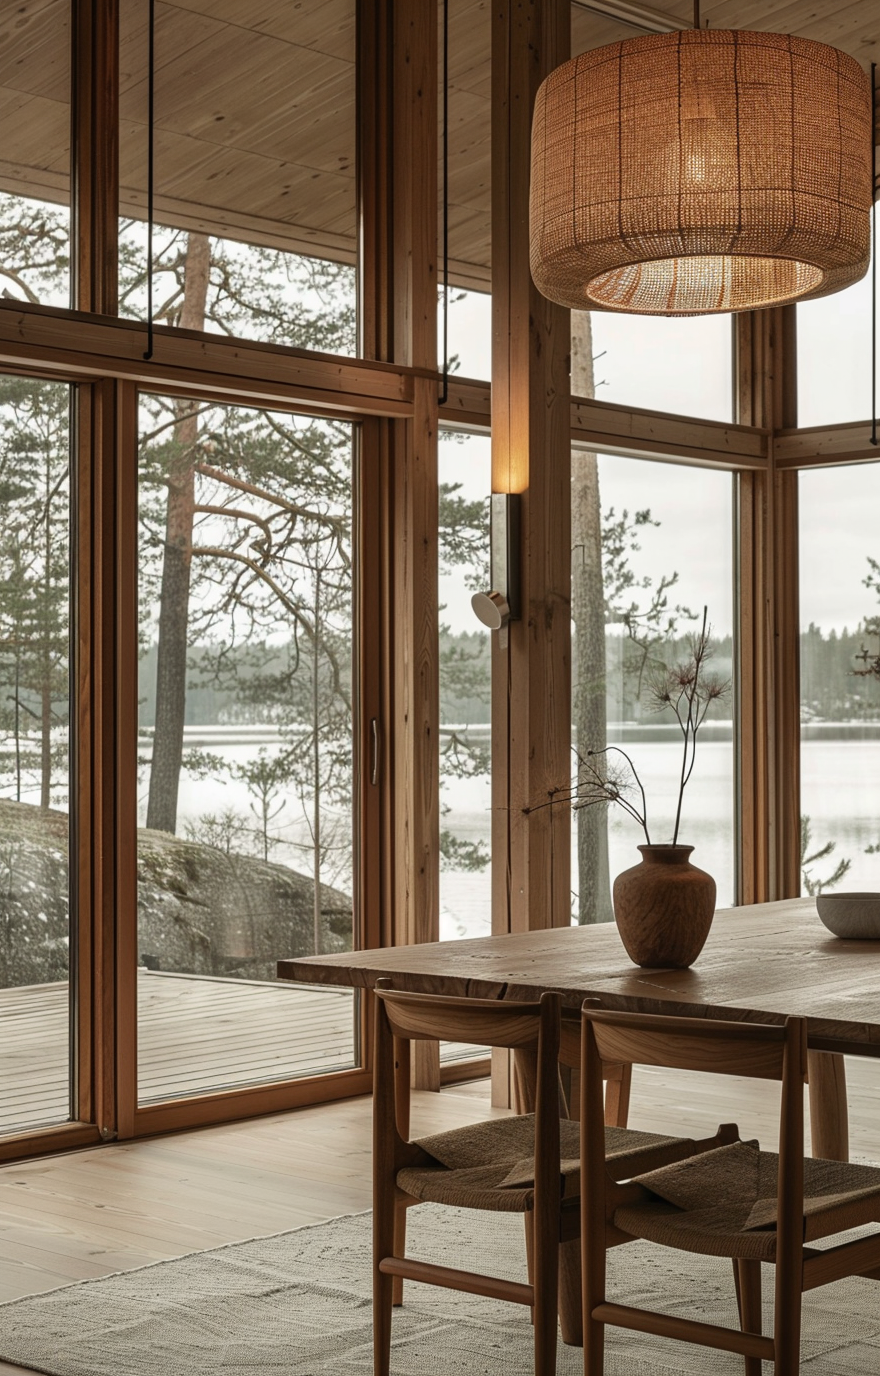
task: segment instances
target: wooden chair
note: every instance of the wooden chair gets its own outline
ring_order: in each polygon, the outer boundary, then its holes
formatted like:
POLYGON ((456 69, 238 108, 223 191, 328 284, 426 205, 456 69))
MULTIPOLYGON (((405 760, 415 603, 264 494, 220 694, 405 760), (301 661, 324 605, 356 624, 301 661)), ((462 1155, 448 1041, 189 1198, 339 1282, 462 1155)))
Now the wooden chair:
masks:
MULTIPOLYGON (((374 1085, 374 1376, 388 1376, 395 1277, 411 1279, 528 1305, 534 1314, 535 1376, 553 1376, 556 1356, 559 1245, 578 1235, 579 1128, 565 1117, 559 1089, 559 1060, 577 1063, 581 1052, 578 1016, 563 1025, 560 995, 546 993, 538 1003, 431 996, 390 990, 382 980, 376 989, 374 1085), (515 1049, 534 1088, 535 1113, 494 1119, 410 1142, 409 1137, 409 1044, 417 1040, 439 1039, 515 1049), (522 1213, 527 1217, 529 1283, 518 1283, 414 1260, 405 1256, 405 1208, 427 1201, 462 1207, 522 1213)), ((699 1147, 687 1140, 611 1127, 601 1135, 619 1178, 683 1157, 699 1147)))
POLYGON ((610 1324, 743 1354, 746 1376, 760 1376, 763 1361, 773 1362, 775 1376, 799 1376, 802 1292, 847 1276, 860 1275, 880 1280, 880 1233, 818 1251, 804 1244, 880 1220, 880 1169, 804 1157, 803 1092, 807 1076, 806 1020, 790 1017, 784 1027, 599 1011, 583 1008, 581 1085, 584 1108, 581 1157, 585 1376, 603 1376, 604 1326, 610 1324), (781 1081, 780 1154, 761 1152, 757 1143, 742 1143, 734 1125, 728 1128, 729 1143, 696 1159, 638 1175, 626 1185, 614 1180, 605 1163, 602 1138, 593 1117, 601 1100, 602 1058, 618 1058, 634 1063, 781 1081), (622 1305, 606 1299, 606 1249, 638 1238, 695 1253, 733 1258, 742 1331, 622 1305), (761 1262, 775 1263, 775 1312, 773 1337, 762 1335, 761 1262))

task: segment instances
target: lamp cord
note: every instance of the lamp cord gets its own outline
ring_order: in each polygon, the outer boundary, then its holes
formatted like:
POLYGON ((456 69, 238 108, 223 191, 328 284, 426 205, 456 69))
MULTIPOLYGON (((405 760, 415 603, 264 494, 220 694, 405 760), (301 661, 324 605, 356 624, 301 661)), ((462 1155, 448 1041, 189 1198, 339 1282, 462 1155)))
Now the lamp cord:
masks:
POLYGON ((870 443, 876 447, 879 443, 877 431, 878 424, 877 405, 877 356, 878 314, 877 291, 877 206, 878 178, 876 170, 876 153, 874 129, 876 117, 877 92, 876 79, 877 63, 871 63, 872 112, 871 126, 872 190, 872 305, 871 309, 872 331, 871 370, 871 426, 870 443))
POLYGON ((694 0, 694 15, 693 28, 698 31, 701 27, 700 0, 694 0))
POLYGON ((444 405, 448 399, 449 361, 448 336, 449 296, 449 177, 448 103, 449 71, 449 0, 443 0, 442 69, 442 171, 443 197, 442 220, 443 260, 443 380, 438 405, 444 405))
POLYGON ((147 297, 147 348, 143 356, 145 360, 151 360, 153 353, 153 317, 154 307, 153 286, 154 162, 155 44, 155 0, 149 0, 148 9, 148 120, 147 143, 147 269, 146 277, 147 297))

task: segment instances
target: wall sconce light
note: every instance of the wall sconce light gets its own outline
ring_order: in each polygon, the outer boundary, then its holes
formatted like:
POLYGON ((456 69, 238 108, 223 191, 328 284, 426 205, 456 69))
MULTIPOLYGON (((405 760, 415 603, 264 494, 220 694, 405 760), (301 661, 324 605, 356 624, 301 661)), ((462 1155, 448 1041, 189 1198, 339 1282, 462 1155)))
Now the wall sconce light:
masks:
POLYGON ((508 622, 520 619, 521 613, 520 573, 521 494, 515 493, 494 493, 490 500, 490 571, 491 591, 473 594, 472 605, 477 618, 490 629, 499 631, 499 643, 502 649, 507 647, 508 622))

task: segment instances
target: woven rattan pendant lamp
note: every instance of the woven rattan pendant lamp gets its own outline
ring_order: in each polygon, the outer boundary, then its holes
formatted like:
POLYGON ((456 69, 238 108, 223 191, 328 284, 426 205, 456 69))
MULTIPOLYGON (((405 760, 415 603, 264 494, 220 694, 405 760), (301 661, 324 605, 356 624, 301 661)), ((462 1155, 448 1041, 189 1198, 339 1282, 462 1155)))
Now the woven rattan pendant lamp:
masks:
POLYGON ((543 295, 566 306, 663 315, 690 315, 753 309, 832 293, 858 280, 868 268, 872 187, 872 98, 869 78, 854 59, 826 44, 773 33, 696 29, 633 38, 587 52, 558 67, 539 88, 533 121, 530 233, 532 275, 543 295))

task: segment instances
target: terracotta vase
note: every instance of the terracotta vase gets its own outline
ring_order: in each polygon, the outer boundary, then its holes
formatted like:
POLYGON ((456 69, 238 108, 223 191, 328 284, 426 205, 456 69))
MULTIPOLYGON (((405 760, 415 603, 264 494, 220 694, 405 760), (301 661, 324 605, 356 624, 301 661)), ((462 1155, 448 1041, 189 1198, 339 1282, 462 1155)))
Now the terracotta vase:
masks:
POLYGON ((660 845, 639 845, 642 861, 616 877, 613 887, 613 905, 620 936, 631 959, 640 966, 651 968, 687 968, 696 960, 708 936, 715 910, 716 885, 712 877, 689 862, 693 846, 664 844, 660 845))

